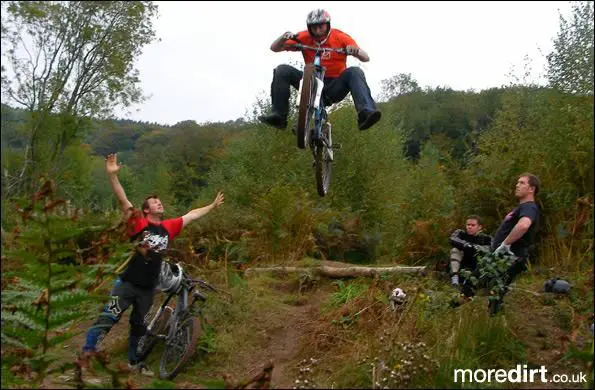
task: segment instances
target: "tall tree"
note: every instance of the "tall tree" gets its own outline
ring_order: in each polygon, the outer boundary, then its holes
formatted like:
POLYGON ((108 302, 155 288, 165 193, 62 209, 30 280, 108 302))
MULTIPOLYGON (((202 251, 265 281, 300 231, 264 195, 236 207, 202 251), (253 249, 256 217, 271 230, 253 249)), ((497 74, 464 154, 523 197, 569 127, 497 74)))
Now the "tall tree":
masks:
POLYGON ((19 190, 26 190, 34 174, 56 166, 66 147, 74 141, 84 127, 84 118, 109 116, 117 106, 127 107, 144 99, 139 84, 139 73, 134 64, 144 46, 156 39, 152 18, 157 15, 157 6, 150 1, 7 1, 2 1, 2 36, 3 50, 2 81, 3 103, 6 96, 10 102, 23 106, 31 115, 26 124, 27 141, 24 161, 19 173, 13 176, 20 181, 19 190))
POLYGON ((554 50, 547 56, 548 64, 548 78, 551 85, 560 90, 571 94, 588 95, 593 95, 594 71, 594 1, 574 2, 571 19, 567 20, 560 14, 560 30, 554 41, 554 50))
POLYGON ((381 80, 381 89, 380 100, 386 101, 394 97, 415 92, 422 91, 417 82, 410 73, 399 73, 387 79, 381 80))

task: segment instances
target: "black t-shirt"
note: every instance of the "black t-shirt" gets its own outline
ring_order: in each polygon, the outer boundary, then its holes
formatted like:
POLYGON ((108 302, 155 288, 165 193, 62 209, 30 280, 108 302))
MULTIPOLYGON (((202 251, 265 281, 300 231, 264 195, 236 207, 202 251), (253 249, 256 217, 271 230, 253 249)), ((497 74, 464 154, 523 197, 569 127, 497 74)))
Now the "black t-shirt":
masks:
POLYGON ((140 287, 151 289, 157 285, 161 267, 162 257, 161 252, 168 247, 169 242, 181 232, 183 223, 181 217, 173 219, 165 220, 158 224, 151 223, 144 217, 132 219, 129 233, 132 241, 138 241, 146 245, 149 248, 147 256, 143 256, 140 252, 136 251, 127 268, 120 276, 121 280, 130 282, 140 287))
POLYGON ((505 218, 495 235, 494 238, 491 249, 494 250, 499 247, 514 227, 523 216, 531 219, 532 223, 527 232, 519 239, 511 245, 511 250, 517 257, 527 257, 529 253, 529 249, 534 240, 535 235, 539 226, 540 214, 539 206, 533 201, 521 203, 518 207, 514 208, 505 218))

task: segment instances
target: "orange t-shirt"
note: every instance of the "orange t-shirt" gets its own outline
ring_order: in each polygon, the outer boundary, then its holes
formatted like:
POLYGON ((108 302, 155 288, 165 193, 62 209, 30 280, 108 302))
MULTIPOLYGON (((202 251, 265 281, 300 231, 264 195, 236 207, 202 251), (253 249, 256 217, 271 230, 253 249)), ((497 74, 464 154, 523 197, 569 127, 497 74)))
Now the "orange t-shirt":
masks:
MULTIPOLYGON (((326 68, 325 77, 332 78, 339 77, 346 68, 347 55, 334 52, 325 52, 321 54, 321 65, 326 68)), ((349 45, 358 47, 353 38, 340 30, 332 28, 327 41, 319 47, 334 48, 344 48, 349 45)), ((310 46, 318 46, 307 30, 298 33, 297 41, 302 44, 310 46)), ((311 50, 305 50, 302 53, 305 61, 308 65, 314 61, 315 52, 311 50)), ((296 40, 287 40, 285 46, 297 43, 296 40)), ((291 51, 288 47, 286 50, 291 51)))

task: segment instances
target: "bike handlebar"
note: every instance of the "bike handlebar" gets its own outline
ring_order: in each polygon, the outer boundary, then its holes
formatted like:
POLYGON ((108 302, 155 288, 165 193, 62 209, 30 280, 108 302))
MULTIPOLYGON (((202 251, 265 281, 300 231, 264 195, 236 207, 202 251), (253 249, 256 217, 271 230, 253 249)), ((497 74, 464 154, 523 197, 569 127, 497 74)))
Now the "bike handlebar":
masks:
POLYGON ((320 47, 316 47, 305 45, 299 43, 297 44, 288 45, 288 48, 293 49, 295 49, 299 51, 307 50, 311 50, 319 52, 335 52, 343 54, 347 54, 347 52, 345 48, 332 48, 320 47))
POLYGON ((186 277, 191 284, 196 285, 200 285, 200 286, 213 292, 218 292, 218 291, 215 287, 211 285, 207 282, 203 280, 198 279, 198 280, 193 279, 190 275, 186 274, 186 277))

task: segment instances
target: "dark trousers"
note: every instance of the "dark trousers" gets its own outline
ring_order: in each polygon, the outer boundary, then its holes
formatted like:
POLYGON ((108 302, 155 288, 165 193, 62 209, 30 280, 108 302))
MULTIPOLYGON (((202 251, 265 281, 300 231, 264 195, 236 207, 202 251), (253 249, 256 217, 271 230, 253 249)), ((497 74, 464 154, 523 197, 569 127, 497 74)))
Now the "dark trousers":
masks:
POLYGON ((144 323, 144 318, 152 304, 155 293, 155 289, 147 289, 139 287, 129 282, 122 281, 118 278, 116 281, 111 293, 111 299, 109 303, 105 305, 97 320, 89 329, 83 351, 95 351, 97 345, 120 319, 129 306, 133 304, 133 310, 130 316, 130 321, 129 349, 128 353, 130 362, 137 363, 136 350, 140 339, 144 334, 146 330, 144 323))
MULTIPOLYGON (((370 111, 377 109, 375 103, 372 97, 363 72, 359 67, 349 67, 337 78, 325 78, 323 90, 322 94, 323 104, 327 106, 341 101, 351 92, 357 113, 363 110, 370 111)), ((299 89, 299 83, 303 76, 303 72, 289 65, 283 64, 273 70, 273 80, 271 86, 272 111, 284 117, 287 117, 289 110, 290 86, 299 89)))

